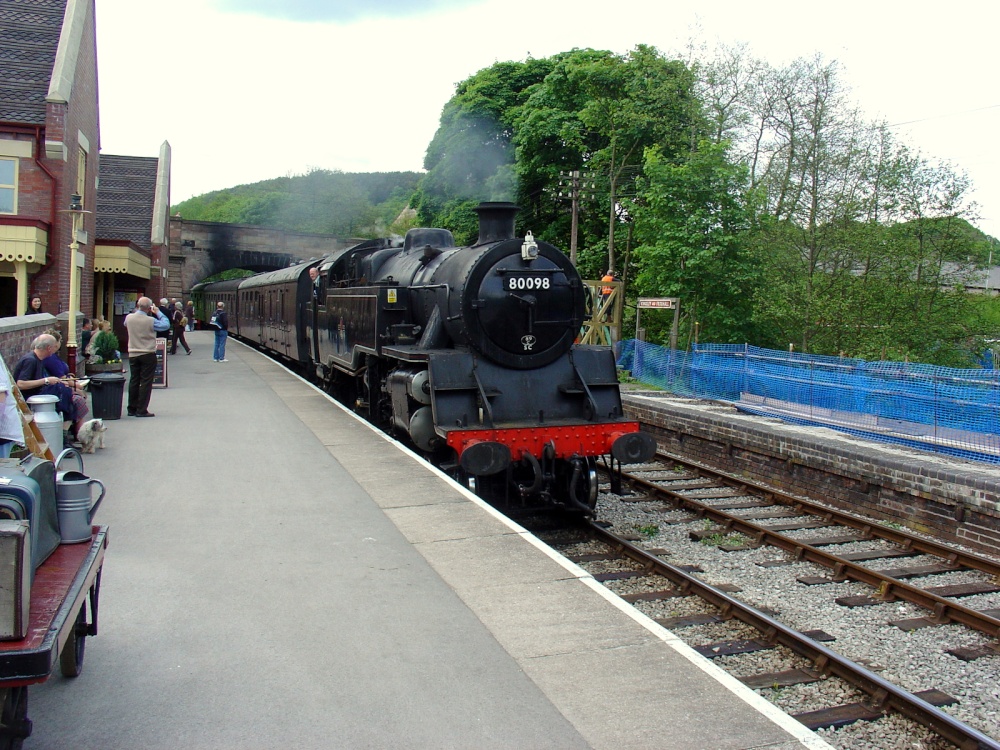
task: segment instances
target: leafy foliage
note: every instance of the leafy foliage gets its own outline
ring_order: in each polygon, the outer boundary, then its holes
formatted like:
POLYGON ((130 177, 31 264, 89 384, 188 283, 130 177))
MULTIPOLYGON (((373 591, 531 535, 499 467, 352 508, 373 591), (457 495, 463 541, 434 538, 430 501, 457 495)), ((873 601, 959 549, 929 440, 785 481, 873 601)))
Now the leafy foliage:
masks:
POLYGON ((116 335, 110 331, 99 331, 93 336, 92 347, 95 357, 90 361, 93 363, 109 363, 119 361, 119 341, 116 335))
MULTIPOLYGON (((694 338, 694 322, 698 323, 704 339, 719 343, 745 342, 753 333, 751 323, 753 295, 761 283, 759 262, 749 239, 754 218, 751 205, 746 200, 747 169, 728 160, 725 145, 705 142, 682 163, 670 163, 656 147, 647 151, 643 178, 639 183, 642 200, 634 202, 628 210, 634 215, 637 246, 633 256, 636 273, 634 288, 637 295, 679 297, 682 301, 682 341, 694 338)), ((663 337, 670 322, 663 315, 647 318, 646 329, 655 336, 663 337)))
POLYGON ((378 173, 351 173, 314 169, 304 175, 288 176, 213 192, 192 198, 173 207, 172 213, 179 213, 186 219, 273 227, 294 231, 336 235, 346 237, 384 236, 390 226, 408 205, 420 175, 412 172, 378 173))

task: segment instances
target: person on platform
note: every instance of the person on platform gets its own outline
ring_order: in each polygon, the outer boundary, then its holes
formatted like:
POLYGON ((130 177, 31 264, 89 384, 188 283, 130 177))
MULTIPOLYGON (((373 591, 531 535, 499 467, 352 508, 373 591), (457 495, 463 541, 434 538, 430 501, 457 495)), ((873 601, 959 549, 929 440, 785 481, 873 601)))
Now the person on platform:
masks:
POLYGON ((156 333, 153 320, 169 322, 148 297, 141 297, 137 302, 136 310, 126 317, 125 324, 128 334, 128 346, 130 377, 127 410, 128 416, 145 417, 155 417, 148 409, 156 366, 156 333))
POLYGON ((7 458, 15 444, 24 445, 24 436, 20 412, 13 391, 13 381, 2 357, 0 357, 0 458, 7 458))
POLYGON ((219 362, 225 362, 229 361, 225 357, 225 351, 228 334, 228 316, 225 310, 225 302, 219 301, 211 322, 215 329, 215 346, 213 356, 214 361, 219 362))
POLYGON ((173 327, 170 318, 173 308, 170 304, 167 298, 161 298, 158 308, 154 305, 153 310, 159 310, 166 318, 168 324, 166 328, 154 327, 156 333, 156 337, 167 339, 168 343, 170 342, 172 329, 173 327))
POLYGON ((160 338, 167 338, 169 341, 169 334, 172 324, 168 315, 168 311, 166 307, 158 307, 151 302, 150 314, 153 318, 153 322, 155 337, 160 338))
POLYGON ((51 334, 41 334, 33 340, 30 352, 21 357, 11 375, 25 400, 35 395, 55 395, 58 399, 56 409, 63 416, 64 446, 71 447, 75 438, 74 425, 76 418, 76 407, 74 403, 74 391, 57 377, 49 374, 42 361, 59 349, 59 343, 51 334))
POLYGON ((87 350, 94 332, 94 321, 87 317, 82 324, 82 331, 79 349, 84 359, 89 358, 90 355, 87 350))
POLYGON ((37 314, 43 312, 42 305, 42 301, 40 297, 34 295, 30 302, 29 314, 37 314))
POLYGON ((187 331, 195 331, 195 314, 193 301, 189 300, 184 310, 184 316, 188 319, 187 327, 187 331))
POLYGON ((171 316, 173 327, 173 341, 169 354, 175 354, 177 350, 177 344, 179 340, 189 356, 191 353, 191 348, 187 343, 184 335, 187 323, 183 310, 182 302, 176 301, 174 305, 171 316))

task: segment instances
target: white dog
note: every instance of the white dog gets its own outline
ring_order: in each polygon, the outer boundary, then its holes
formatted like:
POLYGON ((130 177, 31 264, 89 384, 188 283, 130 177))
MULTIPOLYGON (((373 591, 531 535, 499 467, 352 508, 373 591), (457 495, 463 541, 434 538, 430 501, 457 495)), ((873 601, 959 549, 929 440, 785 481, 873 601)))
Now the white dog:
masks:
POLYGON ((103 419, 91 419, 84 423, 79 429, 77 439, 82 444, 81 452, 91 454, 95 453, 96 448, 104 449, 104 436, 107 430, 106 426, 103 419))

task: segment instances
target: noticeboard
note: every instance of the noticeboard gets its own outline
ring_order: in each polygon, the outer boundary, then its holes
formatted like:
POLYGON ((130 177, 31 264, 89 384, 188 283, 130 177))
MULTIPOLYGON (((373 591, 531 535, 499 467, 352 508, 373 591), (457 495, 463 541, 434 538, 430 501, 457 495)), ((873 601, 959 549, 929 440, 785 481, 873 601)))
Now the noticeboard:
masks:
POLYGON ((156 365, 154 373, 153 388, 166 388, 168 385, 168 374, 167 345, 168 339, 161 337, 157 337, 156 342, 156 365))

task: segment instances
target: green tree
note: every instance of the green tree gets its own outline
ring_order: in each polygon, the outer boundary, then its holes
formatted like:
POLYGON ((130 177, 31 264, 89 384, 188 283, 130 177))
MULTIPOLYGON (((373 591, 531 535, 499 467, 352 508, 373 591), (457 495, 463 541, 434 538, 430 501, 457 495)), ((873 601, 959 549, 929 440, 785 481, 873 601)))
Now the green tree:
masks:
POLYGON ((753 224, 753 204, 748 202, 747 169, 728 160, 726 146, 705 141, 682 163, 674 163, 658 148, 648 149, 639 191, 643 199, 630 205, 629 212, 634 215, 636 246, 633 255, 636 272, 635 288, 638 295, 681 297, 682 337, 692 340, 694 322, 698 322, 704 337, 713 342, 742 342, 753 339, 751 324, 754 293, 760 282, 758 261, 746 241, 753 224))
MULTIPOLYGON (((626 219, 623 200, 635 194, 634 180, 641 171, 645 148, 658 147, 663 158, 678 160, 692 149, 704 127, 699 104, 694 94, 694 74, 682 62, 667 59, 652 47, 641 45, 625 56, 605 51, 575 50, 555 57, 552 72, 532 88, 516 119, 517 171, 521 179, 519 200, 531 207, 531 216, 551 224, 554 201, 550 198, 557 185, 560 171, 583 170, 597 175, 598 194, 608 217, 602 232, 592 219, 582 223, 583 230, 603 251, 603 268, 617 268, 615 233, 626 219)), ((567 220, 559 221, 560 237, 566 238, 567 220)))

